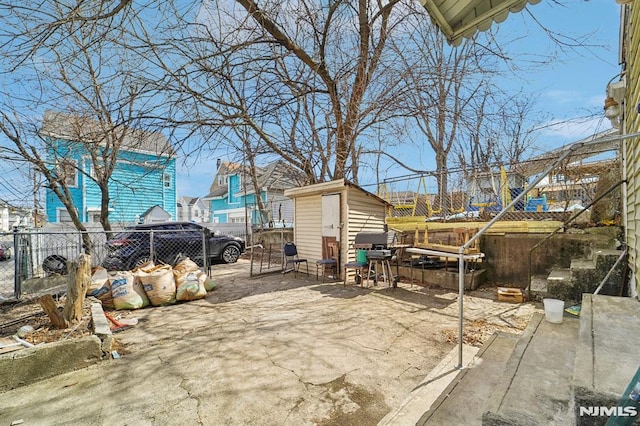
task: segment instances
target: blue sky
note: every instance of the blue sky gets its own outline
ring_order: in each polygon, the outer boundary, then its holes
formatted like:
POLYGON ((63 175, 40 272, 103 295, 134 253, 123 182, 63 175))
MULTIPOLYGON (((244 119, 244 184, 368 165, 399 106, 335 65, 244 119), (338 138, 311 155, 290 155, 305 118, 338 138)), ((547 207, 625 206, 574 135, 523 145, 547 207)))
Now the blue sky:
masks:
MULTIPOLYGON (((610 127, 609 122, 601 115, 607 83, 619 73, 618 54, 618 38, 620 6, 613 0, 562 0, 562 6, 550 0, 545 0, 527 8, 541 24, 548 29, 562 35, 580 39, 591 47, 564 49, 552 63, 541 64, 532 69, 531 63, 522 62, 519 76, 504 82, 505 88, 515 93, 523 89, 527 95, 538 98, 537 109, 545 115, 545 123, 537 134, 536 143, 543 148, 550 148, 569 143, 610 127), (593 116, 588 120, 576 120, 586 116, 593 116)), ((497 40, 503 42, 518 39, 508 47, 511 56, 523 59, 547 54, 557 47, 525 10, 517 14, 511 14, 507 20, 497 25, 497 40)), ((230 151, 220 150, 205 158, 178 161, 177 191, 179 196, 203 196, 207 194, 216 171, 215 167, 216 159, 233 160, 238 158, 238 153, 230 147, 230 151)), ((21 205, 31 205, 32 195, 26 189, 24 194, 16 194, 16 188, 25 188, 24 178, 15 176, 15 167, 0 162, 0 198, 21 205)), ((398 155, 415 169, 434 170, 433 153, 426 149, 398 155)), ((373 179, 361 178, 361 184, 373 183, 373 179)))
MULTIPOLYGON (((566 48, 559 52, 555 62, 533 66, 523 61, 520 76, 504 83, 507 88, 515 93, 521 90, 539 100, 536 108, 544 114, 545 120, 536 136, 536 144, 542 148, 550 148, 569 143, 611 127, 609 121, 603 118, 602 111, 607 83, 619 73, 618 54, 618 40, 620 7, 614 0, 576 0, 562 1, 563 5, 559 5, 550 0, 544 0, 538 4, 527 6, 539 24, 526 12, 511 14, 507 20, 497 25, 497 40, 519 40, 507 48, 515 58, 528 58, 545 55, 557 49, 556 45, 540 26, 566 37, 577 39, 589 47, 566 48)), ((236 152, 218 151, 210 159, 202 159, 194 166, 192 162, 184 166, 179 165, 178 188, 179 195, 200 196, 206 195, 215 174, 215 158, 230 159, 238 157, 236 152)), ((424 170, 434 170, 433 153, 425 150, 421 152, 413 152, 401 158, 414 168, 424 170)), ((361 184, 374 183, 361 178, 361 184)))

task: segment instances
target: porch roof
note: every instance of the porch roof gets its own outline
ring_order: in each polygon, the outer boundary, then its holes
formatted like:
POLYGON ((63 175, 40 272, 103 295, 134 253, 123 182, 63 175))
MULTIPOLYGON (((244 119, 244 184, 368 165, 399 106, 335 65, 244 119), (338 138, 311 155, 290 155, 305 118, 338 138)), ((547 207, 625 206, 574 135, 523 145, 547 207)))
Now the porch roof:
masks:
POLYGON ((470 38, 478 31, 485 31, 490 28, 494 21, 499 23, 505 20, 511 12, 515 13, 520 11, 529 4, 537 4, 542 0, 420 0, 434 22, 443 32, 450 44, 456 46, 460 44, 463 38, 470 38))

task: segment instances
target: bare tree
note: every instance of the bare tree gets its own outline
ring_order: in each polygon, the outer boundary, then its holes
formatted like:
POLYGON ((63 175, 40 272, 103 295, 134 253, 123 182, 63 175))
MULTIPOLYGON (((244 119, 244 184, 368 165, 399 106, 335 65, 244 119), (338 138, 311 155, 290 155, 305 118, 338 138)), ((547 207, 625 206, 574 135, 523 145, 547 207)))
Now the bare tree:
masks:
MULTIPOLYGON (((113 179, 120 150, 142 147, 149 150, 149 142, 153 137, 152 133, 140 129, 157 127, 161 104, 152 88, 141 79, 148 67, 125 42, 133 38, 131 32, 144 26, 135 13, 120 13, 130 2, 122 2, 114 8, 102 2, 79 2, 73 8, 63 1, 49 2, 36 12, 29 8, 19 7, 12 9, 12 16, 6 18, 2 38, 4 45, 13 47, 5 51, 3 59, 13 73, 21 77, 14 87, 2 95, 3 110, 14 111, 13 118, 4 113, 2 130, 13 144, 17 155, 24 157, 44 176, 49 187, 64 205, 77 229, 85 230, 64 176, 72 171, 95 183, 100 191, 100 221, 105 231, 111 231, 109 212, 111 197, 109 184, 113 179), (45 118, 42 127, 36 131, 33 125, 26 127, 27 115, 39 112, 45 118), (88 163, 68 161, 69 154, 75 150, 76 155, 88 158, 88 163)), ((157 150, 169 148, 163 137, 155 142, 157 150)))
POLYGON ((493 56, 480 46, 472 42, 467 42, 456 48, 448 46, 443 35, 434 29, 423 25, 416 25, 409 36, 412 40, 414 48, 406 51, 396 48, 398 56, 403 62, 406 79, 410 81, 414 90, 406 93, 405 108, 426 142, 435 154, 436 174, 438 186, 438 195, 434 204, 437 209, 446 208, 447 172, 449 165, 449 156, 457 141, 471 123, 478 127, 482 125, 483 114, 474 114, 474 109, 485 104, 484 99, 490 96, 489 74, 492 70, 493 56))
POLYGON ((408 7, 400 9, 398 1, 380 2, 362 0, 356 4, 340 1, 319 4, 309 1, 297 2, 295 8, 285 3, 270 1, 259 5, 251 1, 203 3, 196 16, 186 17, 180 22, 171 22, 171 35, 161 43, 150 43, 154 62, 165 71, 167 77, 159 82, 171 96, 172 118, 178 125, 189 125, 206 141, 209 148, 237 143, 237 135, 228 129, 241 127, 251 132, 252 145, 262 152, 277 156, 306 174, 310 183, 328 179, 349 178, 356 182, 366 147, 362 145, 362 137, 379 123, 393 116, 389 111, 403 85, 394 69, 396 64, 387 48, 387 42, 405 17, 416 12, 408 7))

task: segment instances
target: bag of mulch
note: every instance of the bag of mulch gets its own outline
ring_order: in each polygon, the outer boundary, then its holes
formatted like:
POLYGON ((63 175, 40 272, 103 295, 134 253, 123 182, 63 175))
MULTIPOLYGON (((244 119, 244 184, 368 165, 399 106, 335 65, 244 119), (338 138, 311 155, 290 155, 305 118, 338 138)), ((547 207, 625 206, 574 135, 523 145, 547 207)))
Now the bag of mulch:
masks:
POLYGON ((174 272, 176 272, 180 274, 185 274, 189 272, 193 272, 199 270, 199 266, 193 261, 189 258, 187 257, 176 264, 173 268, 174 272))
POLYGON ((110 275, 109 279, 114 305, 117 310, 126 309, 138 309, 148 305, 150 303, 148 298, 141 285, 140 284, 136 285, 137 280, 131 272, 125 271, 127 272, 120 272, 110 275))
POLYGON ((96 267, 92 275, 91 282, 87 290, 87 296, 91 296, 95 297, 101 301, 103 307, 111 309, 115 307, 112 295, 111 287, 107 270, 102 267, 96 267))
POLYGON ((206 280, 206 274, 199 270, 183 273, 173 270, 176 283, 176 299, 179 301, 189 301, 199 299, 206 297, 207 292, 204 284, 206 280))
POLYGON ((173 271, 170 265, 162 265, 149 269, 139 270, 137 273, 138 278, 142 284, 144 291, 147 295, 152 306, 161 306, 175 303, 176 299, 176 288, 173 271))

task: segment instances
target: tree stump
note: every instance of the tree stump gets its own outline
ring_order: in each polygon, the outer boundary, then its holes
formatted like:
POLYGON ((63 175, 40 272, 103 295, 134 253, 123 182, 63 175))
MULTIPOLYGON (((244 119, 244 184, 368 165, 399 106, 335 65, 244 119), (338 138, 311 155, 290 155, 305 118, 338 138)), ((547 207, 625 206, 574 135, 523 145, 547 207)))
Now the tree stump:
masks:
POLYGON ((63 313, 63 317, 68 325, 74 324, 80 321, 82 318, 84 303, 86 292, 91 282, 91 255, 81 254, 76 261, 69 262, 68 268, 69 272, 67 295, 66 301, 63 313))

